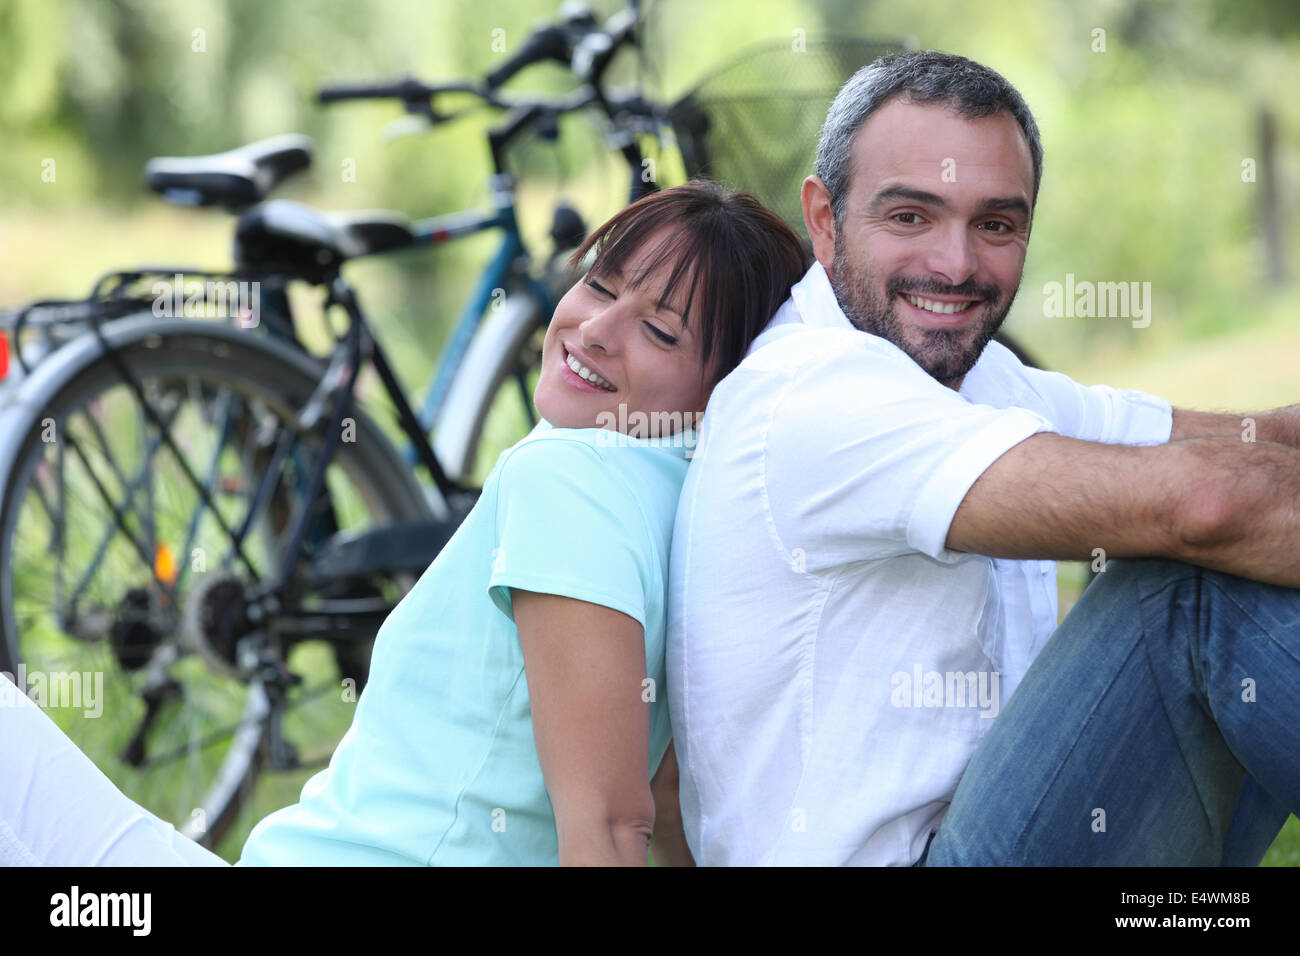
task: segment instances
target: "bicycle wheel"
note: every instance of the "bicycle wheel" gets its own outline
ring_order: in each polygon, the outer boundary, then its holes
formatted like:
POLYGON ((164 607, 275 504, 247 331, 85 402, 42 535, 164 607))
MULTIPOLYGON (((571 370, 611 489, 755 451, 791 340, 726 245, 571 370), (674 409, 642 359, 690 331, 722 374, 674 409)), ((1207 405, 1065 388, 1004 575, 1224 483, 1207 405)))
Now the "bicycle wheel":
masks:
POLYGON ((540 371, 542 345, 549 318, 534 297, 520 294, 508 298, 504 308, 490 314, 477 330, 451 382, 433 430, 433 446, 442 467, 451 479, 479 488, 501 452, 525 436, 538 420, 532 397, 540 371))
MULTIPOLYGON (((7 447, 0 457, 5 484, 0 515, 0 668, 25 678, 28 695, 43 701, 51 716, 127 796, 207 845, 218 842, 245 801, 267 754, 269 705, 261 681, 248 679, 193 641, 193 601, 202 598, 215 613, 222 587, 259 581, 279 566, 292 516, 306 511, 298 480, 322 451, 323 437, 304 425, 300 412, 323 372, 318 362, 266 338, 213 323, 140 316, 106 325, 105 335, 139 382, 172 441, 168 443, 93 337, 68 346, 38 370, 0 420, 7 447), (293 446, 275 490, 236 550, 230 533, 248 518, 251 498, 279 441, 293 446), (211 491, 206 504, 185 470, 204 481, 211 491)), ((331 526, 343 531, 428 515, 423 494, 378 427, 358 410, 351 439, 340 443, 325 476, 331 526)), ((306 641, 283 650, 285 666, 305 676, 284 707, 284 736, 300 748, 329 754, 351 721, 351 701, 341 692, 332 657, 306 641)), ((381 583, 393 604, 414 581, 409 575, 381 583)))

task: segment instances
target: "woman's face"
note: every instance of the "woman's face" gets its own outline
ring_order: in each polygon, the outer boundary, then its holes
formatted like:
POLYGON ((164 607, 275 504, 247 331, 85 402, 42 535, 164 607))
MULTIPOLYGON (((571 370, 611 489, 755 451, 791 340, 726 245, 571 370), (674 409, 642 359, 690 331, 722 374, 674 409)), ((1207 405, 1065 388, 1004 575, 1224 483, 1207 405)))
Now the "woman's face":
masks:
POLYGON ((644 413, 637 418, 651 423, 649 435, 668 434, 677 429, 668 423, 684 421, 689 426, 704 409, 710 393, 709 376, 702 376, 698 320, 683 321, 685 290, 668 293, 665 309, 656 308, 671 270, 669 261, 633 289, 629 280, 641 274, 649 255, 667 235, 665 231, 652 236, 624 262, 621 272, 595 276, 590 273, 571 288, 558 304, 543 343, 542 368, 534 398, 539 414, 557 428, 613 427, 636 434, 642 429, 625 427, 634 412, 644 413))

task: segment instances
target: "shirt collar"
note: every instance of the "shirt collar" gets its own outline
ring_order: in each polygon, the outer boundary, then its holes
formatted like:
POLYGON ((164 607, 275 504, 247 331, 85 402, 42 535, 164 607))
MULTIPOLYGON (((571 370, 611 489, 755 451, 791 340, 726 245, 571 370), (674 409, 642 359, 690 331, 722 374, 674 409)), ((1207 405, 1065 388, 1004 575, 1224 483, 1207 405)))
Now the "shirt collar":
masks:
POLYGON ((803 323, 808 327, 853 329, 855 328, 842 311, 825 270, 819 261, 815 261, 802 279, 791 288, 791 297, 803 323))
MULTIPOLYGON (((680 458, 690 459, 698 443, 699 433, 695 427, 687 427, 669 435, 653 438, 641 438, 633 437, 620 430, 592 427, 578 430, 593 435, 595 444, 611 447, 627 446, 659 449, 680 458)), ((530 437, 555 428, 548 420, 539 417, 538 423, 530 434, 530 437)), ((630 418, 633 413, 624 413, 630 418)), ((634 418, 631 423, 636 424, 634 418)))

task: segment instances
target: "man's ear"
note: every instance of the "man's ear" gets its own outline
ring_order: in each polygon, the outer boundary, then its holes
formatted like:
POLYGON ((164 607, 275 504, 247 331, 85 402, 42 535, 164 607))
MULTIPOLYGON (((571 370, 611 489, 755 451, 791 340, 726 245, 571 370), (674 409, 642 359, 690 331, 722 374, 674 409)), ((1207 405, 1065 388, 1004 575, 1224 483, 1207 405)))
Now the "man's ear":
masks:
POLYGON ((829 194, 823 181, 816 174, 806 178, 802 184, 801 197, 805 225, 812 244, 815 256, 830 278, 834 256, 835 230, 833 211, 829 194))

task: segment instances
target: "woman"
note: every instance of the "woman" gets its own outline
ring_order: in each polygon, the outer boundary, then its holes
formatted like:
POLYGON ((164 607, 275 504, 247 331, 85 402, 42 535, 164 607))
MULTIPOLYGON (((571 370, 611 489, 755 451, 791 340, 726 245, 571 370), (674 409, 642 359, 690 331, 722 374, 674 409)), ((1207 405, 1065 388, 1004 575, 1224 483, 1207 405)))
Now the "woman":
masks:
MULTIPOLYGON (((300 801, 259 821, 242 849, 241 865, 645 864, 648 847, 657 863, 691 863, 677 815, 676 772, 663 682, 667 550, 695 423, 717 381, 732 369, 804 271, 803 250, 791 230, 748 195, 695 181, 648 196, 614 216, 573 255, 574 264, 595 248, 592 267, 558 304, 545 338, 535 401, 543 422, 497 461, 471 514, 377 633, 369 678, 350 727, 326 768, 304 784, 300 801)), ((0 785, 0 861, 77 864, 222 862, 122 796, 39 712, 30 708, 14 712, 32 724, 30 731, 0 735, 6 783, 0 785), (19 814, 23 807, 47 807, 44 822, 19 814), (87 821, 79 835, 56 832, 73 820, 87 821)))

